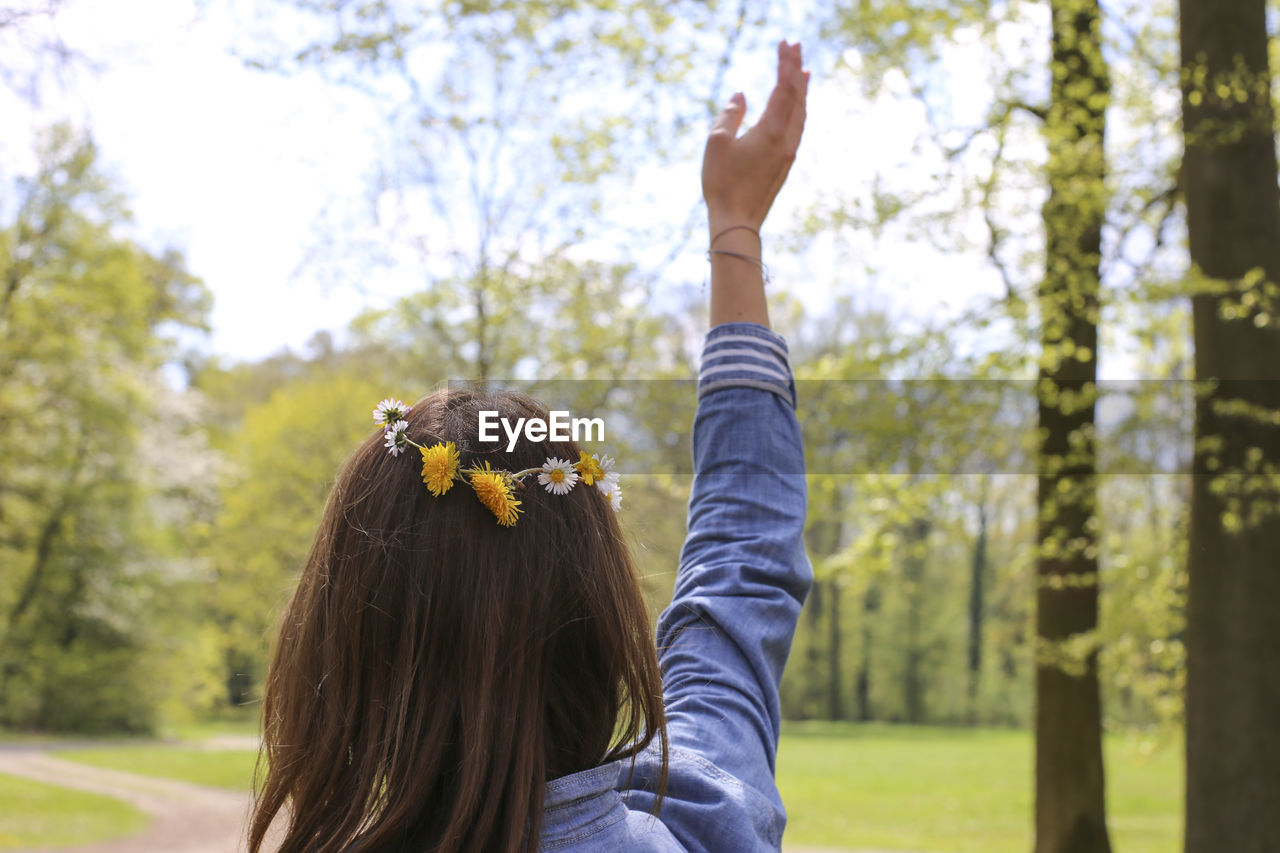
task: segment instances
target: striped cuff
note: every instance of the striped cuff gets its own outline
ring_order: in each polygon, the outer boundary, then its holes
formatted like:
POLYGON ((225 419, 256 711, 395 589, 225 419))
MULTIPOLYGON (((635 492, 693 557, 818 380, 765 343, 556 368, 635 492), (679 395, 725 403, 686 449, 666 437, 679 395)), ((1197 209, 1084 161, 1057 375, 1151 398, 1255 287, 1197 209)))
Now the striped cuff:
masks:
POLYGON ((715 390, 731 387, 753 387, 776 393, 794 408, 796 404, 794 377, 789 363, 786 342, 781 336, 759 324, 738 322, 715 326, 708 332, 704 344, 698 383, 698 398, 715 390))

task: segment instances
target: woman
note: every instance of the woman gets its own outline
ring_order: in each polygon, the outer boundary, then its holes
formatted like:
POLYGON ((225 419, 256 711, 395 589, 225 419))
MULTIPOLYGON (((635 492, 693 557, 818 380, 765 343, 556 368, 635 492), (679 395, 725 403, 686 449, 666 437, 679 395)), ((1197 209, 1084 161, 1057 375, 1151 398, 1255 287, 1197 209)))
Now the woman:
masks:
POLYGON ((805 499, 803 456, 785 342, 769 329, 759 231, 800 144, 808 79, 798 45, 779 45, 777 84, 758 125, 737 138, 746 103, 738 93, 718 117, 706 145, 701 182, 709 216, 711 278, 710 329, 704 349, 693 438, 695 477, 673 601, 658 621, 656 645, 614 511, 620 497, 608 459, 582 453, 573 441, 480 441, 480 411, 508 419, 548 418, 545 409, 522 394, 440 391, 409 407, 386 400, 374 414, 385 428, 357 450, 338 478, 296 592, 282 620, 264 697, 264 775, 249 829, 250 851, 259 852, 274 818, 287 812, 282 851, 709 851, 719 853, 779 849, 785 814, 773 777, 779 722, 778 686, 811 574, 802 546, 805 499), (412 445, 421 450, 421 469, 400 453, 412 445))

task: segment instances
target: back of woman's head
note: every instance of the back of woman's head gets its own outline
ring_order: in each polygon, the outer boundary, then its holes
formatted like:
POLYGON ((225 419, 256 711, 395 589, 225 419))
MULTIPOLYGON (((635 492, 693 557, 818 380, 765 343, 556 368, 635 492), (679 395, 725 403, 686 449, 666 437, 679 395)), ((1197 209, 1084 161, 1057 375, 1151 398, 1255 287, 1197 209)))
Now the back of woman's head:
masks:
MULTIPOLYGON (((515 526, 501 526, 472 489, 461 484, 438 498, 423 484, 419 454, 390 455, 379 432, 357 449, 337 479, 295 593, 283 617, 264 694, 264 752, 267 765, 250 827, 250 849, 257 852, 274 817, 284 808, 290 816, 282 851, 512 851, 536 849, 545 781, 635 753, 663 729, 661 686, 649 621, 615 514, 600 489, 580 486, 555 496, 528 479, 518 493, 521 514, 515 526)), ((508 419, 549 417, 544 408, 523 394, 452 390, 438 391, 411 407, 407 435, 423 446, 445 440, 456 443, 463 470, 478 463, 513 472, 543 465, 547 457, 580 458, 574 442, 495 442, 478 441, 478 412, 491 410, 508 419)))

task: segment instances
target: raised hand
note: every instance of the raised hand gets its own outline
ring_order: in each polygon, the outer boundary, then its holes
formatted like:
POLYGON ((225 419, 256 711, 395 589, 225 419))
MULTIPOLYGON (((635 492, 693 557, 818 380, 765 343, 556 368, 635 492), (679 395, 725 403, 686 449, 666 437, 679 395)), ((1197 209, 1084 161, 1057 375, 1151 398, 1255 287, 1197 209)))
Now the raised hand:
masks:
POLYGON ((784 41, 779 44, 777 82, 759 122, 740 138, 736 136, 746 112, 746 100, 742 93, 735 93, 715 122, 706 144, 702 169, 702 187, 708 210, 710 228, 713 236, 726 228, 742 225, 758 230, 785 180, 800 144, 805 118, 805 109, 809 72, 802 70, 801 44, 789 45, 784 41))
POLYGON ((736 93, 714 124, 705 148, 702 172, 703 195, 707 205, 710 236, 711 288, 709 318, 712 326, 733 322, 747 322, 769 327, 761 240, 758 232, 787 176, 799 146, 803 130, 809 73, 802 69, 801 45, 778 44, 778 80, 759 122, 739 139, 737 135, 747 108, 744 95, 736 93))

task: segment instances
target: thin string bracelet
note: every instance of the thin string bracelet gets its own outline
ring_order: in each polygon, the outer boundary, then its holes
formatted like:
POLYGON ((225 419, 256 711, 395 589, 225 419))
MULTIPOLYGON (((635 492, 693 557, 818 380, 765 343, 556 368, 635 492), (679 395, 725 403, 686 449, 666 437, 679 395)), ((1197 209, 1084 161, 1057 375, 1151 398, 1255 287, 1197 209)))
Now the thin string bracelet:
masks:
POLYGON ((735 225, 723 230, 713 237, 709 244, 709 248, 714 247, 715 242, 728 233, 735 230, 747 230, 753 233, 759 241, 761 238, 758 230, 746 225, 735 225))
POLYGON ((724 250, 716 250, 712 249, 707 251, 707 258, 710 263, 712 254, 724 255, 740 259, 749 262, 758 268, 761 272, 763 284, 767 286, 771 283, 771 276, 769 270, 762 260, 745 254, 724 250))

